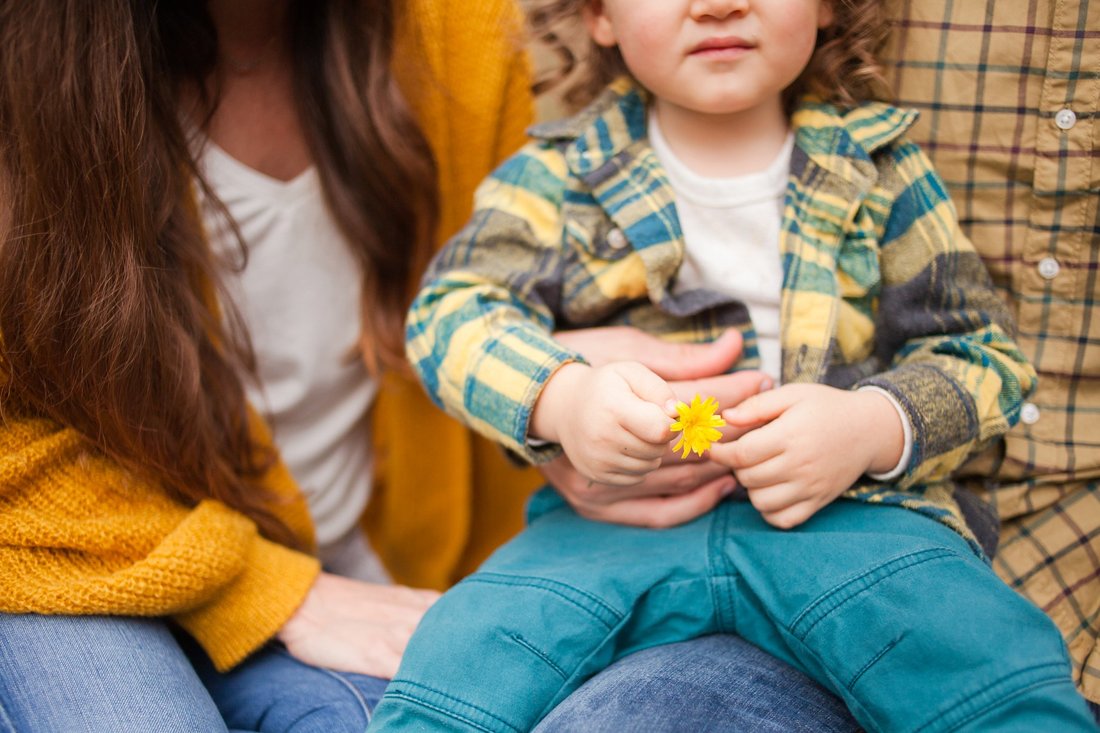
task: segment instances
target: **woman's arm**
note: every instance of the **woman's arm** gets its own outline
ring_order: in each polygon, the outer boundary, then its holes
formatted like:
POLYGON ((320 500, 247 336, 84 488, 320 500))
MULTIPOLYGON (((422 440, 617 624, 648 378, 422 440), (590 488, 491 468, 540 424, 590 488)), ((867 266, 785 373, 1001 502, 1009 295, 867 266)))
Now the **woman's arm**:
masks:
MULTIPOLYGON (((47 420, 7 414, 0 433, 0 611, 14 613, 118 615, 173 618, 199 642, 219 670, 229 669, 277 634, 295 656, 313 664, 380 676, 393 673, 408 636, 436 594, 399 587, 379 586, 320 574, 317 559, 262 538, 251 520, 213 500, 190 507, 177 503, 159 489, 88 449, 77 433, 47 420)), ((283 497, 292 496, 293 481, 280 463, 267 476, 264 484, 283 497)), ((280 504, 292 527, 308 527, 308 514, 293 515, 294 499, 280 504)))
MULTIPOLYGON (((0 611, 18 613, 172 616, 198 640, 220 669, 229 668, 275 634, 301 603, 319 570, 316 559, 261 538, 251 520, 215 501, 206 500, 191 508, 172 500, 158 487, 130 474, 89 448, 75 431, 47 420, 8 414, 0 430, 0 542, 0 611)), ((283 479, 281 466, 272 479, 283 479)))

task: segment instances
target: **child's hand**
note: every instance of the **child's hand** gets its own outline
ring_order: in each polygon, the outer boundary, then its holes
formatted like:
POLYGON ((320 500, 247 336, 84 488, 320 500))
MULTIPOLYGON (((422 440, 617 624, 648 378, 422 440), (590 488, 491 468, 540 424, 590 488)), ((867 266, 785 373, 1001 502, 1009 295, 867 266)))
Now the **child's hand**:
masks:
POLYGON ((849 391, 816 384, 792 384, 752 397, 721 415, 734 428, 749 431, 733 442, 712 446, 711 458, 732 468, 739 483, 747 489, 750 500, 768 523, 784 529, 799 525, 854 484, 865 472, 880 473, 890 471, 901 457, 904 446, 904 432, 899 416, 887 397, 873 391, 849 391))
POLYGON ((631 362, 617 362, 596 368, 580 364, 567 364, 557 371, 545 385, 532 414, 529 434, 533 437, 560 443, 575 468, 590 481, 621 486, 636 484, 648 473, 658 468, 671 436, 669 429, 674 400, 674 393, 664 381, 642 365, 631 362))

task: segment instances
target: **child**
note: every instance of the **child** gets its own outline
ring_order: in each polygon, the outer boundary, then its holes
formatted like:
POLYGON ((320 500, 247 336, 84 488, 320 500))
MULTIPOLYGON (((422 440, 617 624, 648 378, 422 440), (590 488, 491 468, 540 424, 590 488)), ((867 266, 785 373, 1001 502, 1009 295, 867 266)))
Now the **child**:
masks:
POLYGON ((1012 424, 1035 376, 1010 339, 1008 319, 973 249, 960 233, 942 184, 904 134, 915 115, 868 99, 874 87, 873 45, 883 34, 874 0, 576 0, 570 4, 608 60, 628 70, 575 118, 535 129, 533 141, 482 185, 473 221, 440 254, 411 310, 407 352, 431 396, 463 420, 535 463, 565 452, 578 471, 597 482, 629 486, 658 465, 670 439, 672 392, 659 377, 633 362, 593 368, 551 338, 552 329, 629 323, 671 339, 711 340, 731 326, 744 331, 748 365, 775 371, 784 385, 724 412, 739 438, 713 448, 711 458, 732 468, 750 502, 727 501, 689 524, 662 531, 589 522, 545 490, 531 502, 529 528, 440 600, 422 621, 375 717, 377 728, 527 730, 590 675, 634 650, 711 633, 734 632, 811 675, 839 695, 868 730, 1093 730, 1092 720, 1072 684, 1062 638, 1046 617, 994 577, 953 494, 949 472, 1012 424))

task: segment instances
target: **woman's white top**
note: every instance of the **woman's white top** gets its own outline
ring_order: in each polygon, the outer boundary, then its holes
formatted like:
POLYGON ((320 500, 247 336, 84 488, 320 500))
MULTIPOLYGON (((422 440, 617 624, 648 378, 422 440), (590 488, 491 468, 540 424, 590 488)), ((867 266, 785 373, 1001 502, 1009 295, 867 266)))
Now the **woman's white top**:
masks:
POLYGON ((745 303, 757 335, 762 371, 777 379, 781 368, 780 345, 780 300, 783 274, 779 252, 779 233, 793 146, 793 134, 789 136, 778 156, 765 170, 731 178, 711 178, 702 176, 689 169, 672 151, 662 134, 655 113, 650 111, 648 128, 650 143, 668 178, 675 195, 675 204, 685 243, 685 255, 672 290, 674 294, 703 288, 727 295, 745 303))
POLYGON ((202 173, 237 225, 247 248, 247 263, 240 269, 241 252, 234 235, 209 201, 203 203, 204 218, 214 251, 226 262, 224 282, 250 336, 257 359, 259 383, 246 378, 247 397, 268 421, 281 456, 306 496, 315 527, 322 561, 331 572, 382 582, 387 576, 357 526, 372 489, 372 455, 368 412, 378 387, 362 363, 357 346, 361 324, 362 269, 324 203, 319 176, 313 167, 286 183, 265 175, 241 163, 208 140, 199 154, 202 173))

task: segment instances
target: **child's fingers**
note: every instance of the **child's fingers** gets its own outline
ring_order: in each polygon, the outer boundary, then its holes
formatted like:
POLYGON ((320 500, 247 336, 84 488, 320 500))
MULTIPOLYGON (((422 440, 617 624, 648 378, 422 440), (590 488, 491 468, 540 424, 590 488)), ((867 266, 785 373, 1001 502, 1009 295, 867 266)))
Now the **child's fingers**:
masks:
MULTIPOLYGON (((642 427, 652 428, 654 419, 658 422, 657 429, 651 431, 660 438, 657 442, 651 442, 633 432, 628 425, 615 425, 597 433, 589 434, 587 449, 592 456, 597 456, 610 465, 626 465, 622 462, 628 459, 640 459, 646 462, 663 458, 667 443, 667 431, 662 431, 660 422, 668 420, 662 417, 658 411, 656 417, 651 413, 647 417, 644 412, 637 418, 631 418, 627 416, 619 416, 622 420, 637 419, 642 427)), ((655 409, 655 406, 649 405, 649 408, 655 409)))
POLYGON ((753 396, 736 406, 723 411, 722 417, 734 427, 747 427, 767 423, 777 418, 792 405, 797 397, 797 391, 781 387, 780 388, 763 392, 753 396))
POLYGON ((628 404, 621 404, 618 417, 620 426, 640 442, 647 444, 660 455, 664 452, 667 443, 672 437, 670 429, 672 420, 658 405, 640 400, 630 400, 628 404))
POLYGON ((778 431, 766 427, 749 432, 730 442, 712 445, 710 452, 713 459, 740 473, 741 470, 761 464, 780 455, 784 451, 785 443, 778 431))
MULTIPOLYGON (((636 396, 642 400, 663 407, 671 401, 675 402, 675 394, 669 384, 640 363, 632 362, 623 362, 615 365, 616 370, 625 381, 636 396)), ((669 416, 676 416, 674 409, 669 416)))
POLYGON ((617 459, 614 464, 607 467, 607 472, 620 475, 632 477, 639 480, 646 475, 659 468, 661 462, 659 457, 653 458, 640 458, 624 454, 622 457, 617 459))
MULTIPOLYGON (((762 515, 776 514, 800 503, 807 499, 797 485, 785 482, 779 482, 759 488, 746 487, 749 501, 762 515)), ((745 485, 739 476, 738 481, 745 485)))
POLYGON ((761 516, 767 523, 780 529, 791 529, 804 523, 808 520, 823 506, 814 499, 807 499, 776 512, 766 513, 761 512, 761 516))
POLYGON ((739 482, 749 490, 762 489, 779 485, 791 480, 791 471, 789 463, 781 455, 769 459, 761 463, 743 468, 738 468, 733 471, 739 482))
POLYGON ((644 481, 645 477, 660 467, 660 458, 646 460, 624 456, 595 464, 592 471, 588 473, 593 482, 618 487, 631 487, 633 492, 633 488, 644 481))

